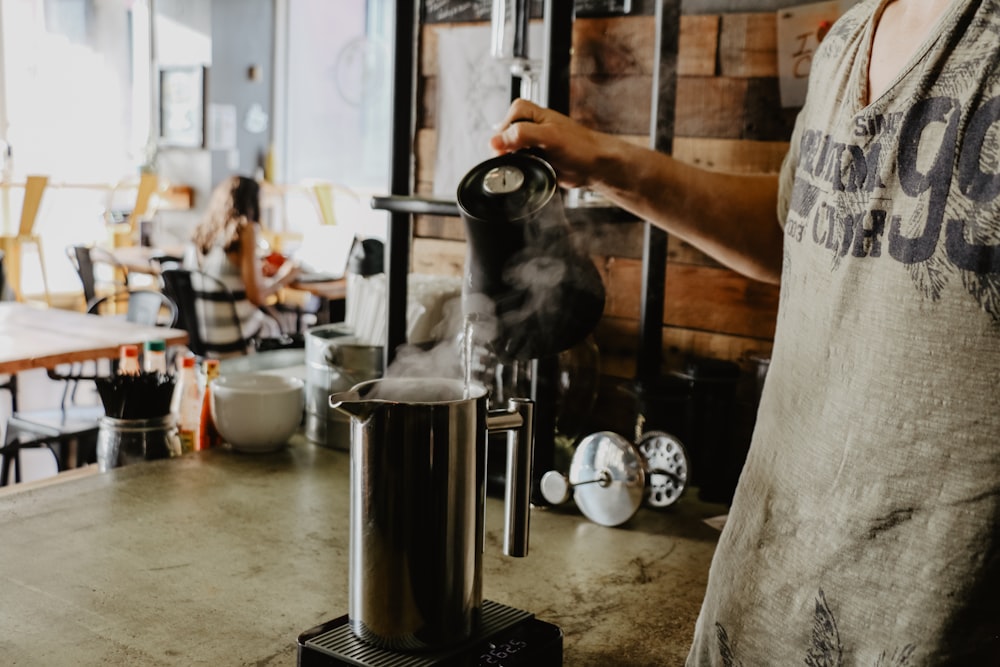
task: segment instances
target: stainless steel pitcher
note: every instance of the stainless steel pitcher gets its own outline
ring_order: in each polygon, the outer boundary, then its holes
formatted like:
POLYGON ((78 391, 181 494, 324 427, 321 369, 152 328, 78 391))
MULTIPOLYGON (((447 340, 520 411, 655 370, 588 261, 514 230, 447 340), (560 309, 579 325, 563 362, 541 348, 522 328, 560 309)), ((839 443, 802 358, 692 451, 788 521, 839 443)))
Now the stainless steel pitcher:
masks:
POLYGON ((533 413, 533 403, 523 399, 512 399, 505 409, 488 410, 486 388, 456 380, 432 378, 388 378, 361 383, 348 392, 330 396, 330 405, 351 415, 351 468, 349 625, 358 638, 378 648, 400 652, 443 648, 466 640, 474 634, 481 616, 487 432, 506 430, 508 451, 504 553, 511 556, 527 555, 533 413))

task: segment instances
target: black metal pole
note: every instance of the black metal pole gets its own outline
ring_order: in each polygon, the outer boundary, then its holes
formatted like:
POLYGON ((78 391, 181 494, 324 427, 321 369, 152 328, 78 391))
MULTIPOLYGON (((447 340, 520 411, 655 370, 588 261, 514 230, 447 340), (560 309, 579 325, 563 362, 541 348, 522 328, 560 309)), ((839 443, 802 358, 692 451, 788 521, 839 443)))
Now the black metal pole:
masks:
POLYGON ((529 41, 528 32, 530 20, 530 3, 526 0, 514 0, 513 7, 514 36, 513 41, 513 54, 514 58, 527 59, 529 56, 529 41))
MULTIPOLYGON (((415 119, 413 99, 415 85, 414 52, 417 41, 417 21, 419 0, 396 0, 393 26, 394 40, 392 74, 392 104, 390 170, 390 194, 405 196, 411 195, 412 136, 415 119)), ((389 367, 399 346, 406 342, 407 281, 412 230, 412 221, 409 212, 391 212, 386 246, 387 312, 387 333, 384 351, 385 368, 389 367)))
POLYGON ((544 9, 548 27, 547 40, 547 107, 568 115, 570 108, 570 68, 572 45, 572 34, 575 15, 574 0, 545 0, 544 9))
MULTIPOLYGON (((519 59, 526 62, 529 57, 529 39, 528 32, 530 24, 530 3, 526 0, 513 0, 511 7, 514 32, 511 56, 515 61, 519 59)), ((510 98, 512 102, 521 96, 523 77, 512 70, 510 88, 510 98)), ((499 17, 500 22, 505 22, 505 17, 499 17)))
MULTIPOLYGON (((532 470, 532 502, 538 505, 548 504, 540 492, 540 480, 545 473, 555 468, 555 440, 557 421, 557 408, 559 377, 559 359, 557 354, 532 360, 531 398, 535 403, 535 435, 532 470)), ((544 6, 546 28, 547 106, 563 113, 569 113, 569 71, 574 13, 572 0, 546 0, 544 6)))
MULTIPOLYGON (((636 381, 640 387, 653 385, 660 376, 662 357, 662 339, 668 239, 666 232, 646 222, 643 254, 640 323, 636 381)), ((651 141, 656 150, 671 154, 674 131, 677 73, 677 61, 681 5, 680 0, 660 0, 657 5, 657 61, 654 76, 651 141)))

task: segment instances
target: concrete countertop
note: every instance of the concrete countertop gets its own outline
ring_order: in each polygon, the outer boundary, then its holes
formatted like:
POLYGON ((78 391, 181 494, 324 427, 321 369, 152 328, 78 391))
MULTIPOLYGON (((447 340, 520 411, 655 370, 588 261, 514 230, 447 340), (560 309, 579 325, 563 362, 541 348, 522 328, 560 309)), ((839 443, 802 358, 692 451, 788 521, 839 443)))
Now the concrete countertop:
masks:
MULTIPOLYGON (((296 637, 308 628, 347 613, 349 517, 348 454, 312 445, 297 435, 289 447, 268 455, 248 455, 217 449, 163 461, 149 462, 0 496, 0 655, 6 665, 296 665, 296 637)), ((488 498, 484 597, 531 612, 563 629, 565 666, 680 666, 686 654, 718 533, 701 521, 725 508, 699 503, 691 490, 674 506, 665 510, 642 509, 625 527, 607 528, 588 521, 571 503, 556 508, 533 508, 529 557, 517 560, 502 556, 502 501, 488 498)))

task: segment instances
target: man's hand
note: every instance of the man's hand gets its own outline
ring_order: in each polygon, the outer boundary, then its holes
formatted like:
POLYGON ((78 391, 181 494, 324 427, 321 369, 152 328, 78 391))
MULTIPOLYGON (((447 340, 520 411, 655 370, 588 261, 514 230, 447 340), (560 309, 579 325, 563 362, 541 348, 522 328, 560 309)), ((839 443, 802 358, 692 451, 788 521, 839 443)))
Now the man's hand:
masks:
POLYGON ((490 141, 491 148, 498 154, 531 148, 538 149, 546 161, 550 163, 556 172, 560 185, 569 188, 587 186, 602 178, 598 171, 604 152, 613 146, 614 138, 591 130, 564 115, 519 98, 512 103, 505 118, 490 141))

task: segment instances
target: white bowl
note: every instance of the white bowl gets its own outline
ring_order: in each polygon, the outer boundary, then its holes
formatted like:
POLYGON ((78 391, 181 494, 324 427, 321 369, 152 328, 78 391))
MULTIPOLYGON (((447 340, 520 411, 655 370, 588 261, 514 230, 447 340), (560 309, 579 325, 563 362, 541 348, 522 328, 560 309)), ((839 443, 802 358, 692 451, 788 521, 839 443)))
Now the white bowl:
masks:
POLYGON ((234 449, 249 452, 263 452, 276 450, 285 445, 301 423, 304 409, 304 382, 301 378, 259 373, 244 373, 232 375, 221 376, 212 381, 210 400, 211 415, 222 438, 234 449))

